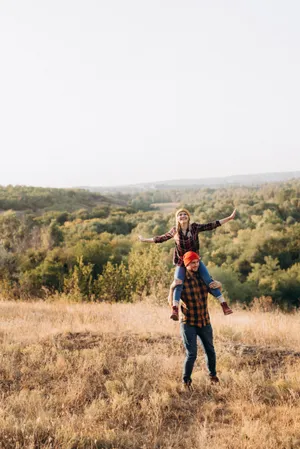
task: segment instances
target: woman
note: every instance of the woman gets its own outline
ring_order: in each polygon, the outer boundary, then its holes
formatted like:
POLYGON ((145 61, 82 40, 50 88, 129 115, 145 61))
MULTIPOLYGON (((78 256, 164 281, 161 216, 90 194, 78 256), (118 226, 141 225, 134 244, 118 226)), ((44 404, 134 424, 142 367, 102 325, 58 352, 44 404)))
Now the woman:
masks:
MULTIPOLYGON (((176 267, 174 277, 176 284, 173 294, 173 303, 171 319, 178 321, 178 308, 186 272, 183 260, 183 256, 186 252, 191 251, 195 252, 200 255, 199 252, 200 247, 198 234, 203 231, 212 230, 222 225, 235 218, 236 210, 233 211, 231 215, 223 219, 213 222, 205 224, 201 224, 196 222, 190 223, 190 214, 188 210, 184 209, 180 209, 175 213, 176 222, 176 226, 172 227, 169 232, 160 236, 156 236, 152 238, 144 238, 140 235, 138 239, 142 242, 153 243, 161 243, 174 237, 175 245, 173 262, 176 267)), ((218 299, 221 304, 224 314, 227 315, 233 313, 227 304, 221 292, 218 288, 210 289, 211 293, 218 299)), ((205 265, 201 259, 199 266, 199 274, 207 287, 213 281, 205 265)))

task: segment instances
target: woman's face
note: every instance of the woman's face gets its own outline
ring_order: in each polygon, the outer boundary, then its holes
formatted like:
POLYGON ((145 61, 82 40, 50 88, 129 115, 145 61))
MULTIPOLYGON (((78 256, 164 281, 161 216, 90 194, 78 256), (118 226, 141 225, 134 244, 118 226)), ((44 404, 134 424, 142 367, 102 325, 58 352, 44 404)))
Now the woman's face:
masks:
POLYGON ((180 224, 185 223, 187 223, 189 219, 189 217, 187 213, 183 211, 179 211, 177 215, 177 219, 180 224))

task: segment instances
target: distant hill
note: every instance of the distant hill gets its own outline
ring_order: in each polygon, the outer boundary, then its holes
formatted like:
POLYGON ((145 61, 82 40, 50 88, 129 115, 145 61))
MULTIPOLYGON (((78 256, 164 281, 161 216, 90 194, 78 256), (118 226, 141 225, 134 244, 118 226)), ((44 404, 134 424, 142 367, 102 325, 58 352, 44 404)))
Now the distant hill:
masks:
POLYGON ((156 182, 143 183, 119 186, 107 187, 80 187, 86 189, 92 192, 109 193, 115 192, 130 193, 136 193, 140 191, 173 189, 180 188, 178 189, 190 188, 213 187, 211 188, 234 186, 256 186, 267 183, 284 182, 293 179, 300 179, 300 171, 296 171, 292 172, 264 173, 257 174, 236 175, 225 177, 190 179, 181 179, 156 182))
POLYGON ((126 202, 104 196, 99 193, 89 191, 81 189, 67 189, 47 188, 24 186, 0 186, 0 212, 11 209, 17 211, 49 211, 53 210, 60 211, 72 211, 80 209, 89 209, 104 206, 126 204, 126 202))

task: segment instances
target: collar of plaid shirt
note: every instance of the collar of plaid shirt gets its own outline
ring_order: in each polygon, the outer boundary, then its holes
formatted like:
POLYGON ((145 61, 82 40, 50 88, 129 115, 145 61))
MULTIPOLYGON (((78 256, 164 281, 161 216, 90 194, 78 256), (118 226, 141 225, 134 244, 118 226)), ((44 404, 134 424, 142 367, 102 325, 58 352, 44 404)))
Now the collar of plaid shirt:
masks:
POLYGON ((205 326, 210 324, 210 319, 207 305, 208 289, 200 277, 198 272, 194 273, 187 270, 182 293, 181 298, 181 321, 190 325, 201 327, 205 326))

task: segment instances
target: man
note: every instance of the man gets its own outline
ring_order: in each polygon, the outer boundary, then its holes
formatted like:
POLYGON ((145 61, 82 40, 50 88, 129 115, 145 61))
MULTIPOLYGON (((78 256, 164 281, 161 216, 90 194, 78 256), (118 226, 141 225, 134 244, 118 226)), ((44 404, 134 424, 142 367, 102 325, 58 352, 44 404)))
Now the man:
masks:
MULTIPOLYGON (((186 275, 181 296, 181 334, 186 351, 186 356, 183 369, 183 384, 186 389, 192 389, 192 381, 191 377, 193 369, 197 356, 197 336, 200 338, 206 357, 210 380, 213 384, 219 382, 216 372, 216 356, 213 341, 213 333, 207 306, 207 299, 209 290, 199 276, 198 269, 200 261, 199 255, 193 251, 189 251, 184 254, 183 259, 186 270, 186 275)), ((211 288, 218 288, 222 285, 218 281, 214 281, 208 285, 211 288)), ((175 288, 176 280, 171 287, 175 288)))

